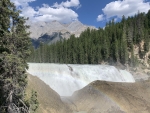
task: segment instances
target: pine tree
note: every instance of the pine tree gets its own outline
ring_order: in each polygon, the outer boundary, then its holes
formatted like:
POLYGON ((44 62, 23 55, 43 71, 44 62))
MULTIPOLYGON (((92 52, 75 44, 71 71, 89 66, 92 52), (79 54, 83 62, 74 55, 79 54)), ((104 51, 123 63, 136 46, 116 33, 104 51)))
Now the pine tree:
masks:
POLYGON ((30 52, 29 50, 30 44, 29 33, 26 32, 27 27, 28 28, 25 24, 26 19, 24 17, 20 17, 19 15, 20 11, 17 10, 13 3, 10 2, 10 0, 1 0, 0 3, 0 96, 1 94, 0 101, 0 112, 15 113, 20 112, 12 109, 14 108, 12 107, 22 107, 24 110, 24 112, 28 112, 28 108, 22 106, 25 106, 24 102, 24 91, 27 84, 27 82, 26 77, 27 79, 26 71, 27 67, 28 67, 26 62, 27 58, 28 57, 30 52))
POLYGON ((33 90, 32 89, 31 96, 31 97, 29 101, 30 107, 30 113, 36 113, 36 111, 39 105, 39 103, 37 99, 37 92, 33 90))
POLYGON ((128 64, 128 51, 127 40, 127 36, 126 32, 127 34, 126 29, 126 23, 127 22, 123 21, 123 28, 122 41, 121 43, 122 49, 121 57, 122 55, 121 59, 123 64, 128 64))
POLYGON ((149 51, 149 49, 150 43, 149 45, 150 41, 150 40, 148 36, 148 30, 145 31, 144 44, 144 51, 147 52, 149 51))

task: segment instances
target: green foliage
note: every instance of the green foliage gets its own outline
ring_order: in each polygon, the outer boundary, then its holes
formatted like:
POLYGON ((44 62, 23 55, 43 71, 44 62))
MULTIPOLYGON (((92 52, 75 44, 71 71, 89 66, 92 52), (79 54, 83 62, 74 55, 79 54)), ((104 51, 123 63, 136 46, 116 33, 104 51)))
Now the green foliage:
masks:
POLYGON ((23 100, 24 98, 24 90, 27 84, 27 79, 26 70, 28 67, 26 61, 30 53, 29 47, 30 45, 29 33, 26 32, 27 27, 28 28, 25 24, 26 19, 22 17, 19 16, 20 11, 17 10, 13 3, 10 2, 10 0, 1 0, 0 3, 0 96, 0 112, 5 111, 5 112, 9 110, 12 103, 13 103, 19 106, 16 107, 22 107, 23 103, 22 105, 19 100, 23 100), (2 108, 4 107, 2 106, 8 106, 6 107, 2 108))
POLYGON ((32 89, 31 96, 28 100, 25 101, 25 102, 28 107, 29 107, 30 111, 30 113, 36 113, 37 108, 38 110, 39 103, 37 97, 37 92, 33 90, 32 89))
POLYGON ((35 112, 37 109, 39 105, 39 103, 37 99, 37 92, 36 92, 32 90, 32 94, 30 100, 30 104, 31 108, 30 106, 31 112, 31 113, 35 113, 35 112))

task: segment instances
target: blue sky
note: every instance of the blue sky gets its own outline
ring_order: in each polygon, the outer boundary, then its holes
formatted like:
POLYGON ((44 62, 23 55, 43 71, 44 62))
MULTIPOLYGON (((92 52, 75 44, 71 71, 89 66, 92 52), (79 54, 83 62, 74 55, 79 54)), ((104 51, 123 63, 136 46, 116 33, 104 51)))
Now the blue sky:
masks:
POLYGON ((123 15, 127 16, 125 17, 132 16, 139 11, 147 13, 147 12, 150 8, 150 0, 103 0, 12 0, 10 1, 14 2, 17 7, 21 10, 22 10, 22 16, 29 17, 30 19, 30 21, 36 22, 40 21, 44 21, 49 22, 55 20, 65 23, 68 23, 75 20, 79 20, 80 21, 84 24, 93 26, 98 27, 104 27, 107 21, 111 20, 113 17, 117 22, 123 15))

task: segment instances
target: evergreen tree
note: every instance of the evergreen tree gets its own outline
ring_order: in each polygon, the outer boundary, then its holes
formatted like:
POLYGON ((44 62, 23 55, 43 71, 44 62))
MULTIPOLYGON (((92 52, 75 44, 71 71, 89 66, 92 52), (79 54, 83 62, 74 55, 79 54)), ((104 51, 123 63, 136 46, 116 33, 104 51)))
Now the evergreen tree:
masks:
POLYGON ((37 99, 37 92, 33 90, 32 90, 31 94, 31 98, 29 100, 30 109, 30 113, 36 113, 36 111, 39 105, 39 103, 37 99))
POLYGON ((150 40, 148 36, 148 30, 145 30, 144 43, 144 49, 145 53, 149 51, 150 41, 150 40))
POLYGON ((22 112, 20 111, 13 110, 15 106, 16 107, 22 107, 24 111, 24 112, 28 112, 28 108, 26 108, 26 107, 23 101, 24 101, 24 91, 27 84, 27 79, 26 81, 27 76, 26 73, 27 65, 26 61, 28 56, 29 56, 30 51, 29 50, 30 44, 29 33, 26 32, 27 27, 28 28, 25 24, 26 19, 22 17, 19 16, 20 11, 17 10, 13 3, 10 2, 10 0, 1 0, 0 3, 0 96, 0 111, 1 113, 5 112, 9 113, 13 113, 22 112))

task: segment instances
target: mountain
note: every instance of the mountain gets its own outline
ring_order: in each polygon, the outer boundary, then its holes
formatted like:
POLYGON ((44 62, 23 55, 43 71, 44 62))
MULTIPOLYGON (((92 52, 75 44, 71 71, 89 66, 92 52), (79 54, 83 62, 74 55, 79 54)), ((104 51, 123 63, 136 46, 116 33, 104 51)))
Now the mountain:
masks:
POLYGON ((33 43, 35 44, 39 44, 37 43, 42 42, 53 43, 61 39, 67 39, 73 34, 77 37, 85 30, 88 28, 93 29, 97 29, 93 26, 88 26, 83 24, 79 21, 74 21, 70 23, 67 24, 61 23, 57 21, 53 21, 51 22, 38 22, 32 23, 34 22, 28 22, 27 25, 30 25, 29 31, 31 32, 30 37, 31 38, 33 43))
MULTIPOLYGON (((32 54, 29 60, 29 62, 47 63, 57 63, 78 64, 98 64, 107 63, 111 65, 115 65, 115 63, 119 63, 125 67, 128 68, 128 66, 133 67, 149 68, 150 66, 150 21, 148 21, 150 16, 150 10, 148 14, 140 13, 132 17, 125 18, 125 17, 119 22, 115 23, 114 21, 110 21, 110 22, 106 24, 105 29, 100 28, 97 30, 92 30, 88 29, 83 32, 82 33, 77 39, 73 36, 69 39, 65 41, 62 42, 64 43, 59 42, 54 45, 50 45, 40 46, 40 48, 35 50, 32 50, 32 54)), ((69 32, 74 32, 76 33, 81 30, 78 29, 84 29, 83 25, 78 21, 75 21, 69 24, 65 25, 63 25, 71 31, 69 32)))

